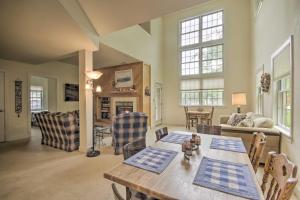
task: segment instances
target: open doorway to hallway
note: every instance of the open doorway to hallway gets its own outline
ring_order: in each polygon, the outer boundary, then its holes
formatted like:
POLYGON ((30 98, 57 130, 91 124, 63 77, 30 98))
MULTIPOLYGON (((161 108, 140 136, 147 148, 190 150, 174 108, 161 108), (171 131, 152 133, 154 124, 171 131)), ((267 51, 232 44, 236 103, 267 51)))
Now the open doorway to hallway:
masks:
POLYGON ((32 76, 30 77, 29 100, 29 109, 31 114, 29 125, 30 123, 31 128, 35 127, 39 127, 34 116, 34 113, 45 111, 54 112, 58 111, 57 110, 57 94, 58 96, 57 87, 57 79, 55 78, 44 77, 38 76, 32 76))

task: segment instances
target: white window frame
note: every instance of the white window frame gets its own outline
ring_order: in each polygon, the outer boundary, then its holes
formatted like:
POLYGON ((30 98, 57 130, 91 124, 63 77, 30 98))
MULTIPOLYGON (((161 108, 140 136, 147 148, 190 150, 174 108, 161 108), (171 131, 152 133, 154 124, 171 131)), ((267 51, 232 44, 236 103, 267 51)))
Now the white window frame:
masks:
POLYGON ((256 113, 259 114, 263 115, 264 113, 264 93, 263 93, 260 81, 261 81, 261 76, 264 72, 264 67, 263 67, 258 70, 257 69, 256 77, 256 113), (258 81, 259 83, 258 85, 257 83, 258 81))
MULTIPOLYGON (((224 9, 219 9, 221 10, 217 10, 188 18, 179 21, 179 25, 178 26, 179 28, 177 38, 178 36, 178 62, 179 76, 179 80, 180 80, 178 88, 179 94, 179 98, 180 106, 185 106, 182 104, 181 91, 181 80, 199 79, 202 81, 203 79, 216 78, 223 78, 224 82, 225 82, 224 75, 225 66, 224 59, 225 55, 224 52, 225 46, 224 42, 225 34, 225 30, 224 23, 225 25, 224 9), (203 74, 202 71, 202 48, 210 47, 214 46, 218 46, 219 45, 223 45, 222 58, 223 65, 222 72, 209 73, 203 74), (213 14, 218 12, 222 12, 222 25, 218 25, 223 27, 222 28, 223 32, 222 35, 223 35, 222 39, 214 40, 202 43, 202 17, 213 14), (181 37, 182 23, 196 18, 199 18, 199 43, 190 45, 187 45, 182 47, 181 44, 181 37), (199 74, 197 75, 182 75, 182 67, 181 69, 182 60, 181 55, 182 57, 182 51, 195 49, 198 48, 199 50, 199 74)), ((186 105, 188 106, 192 106, 203 107, 210 106, 221 107, 225 106, 225 83, 223 88, 218 88, 223 90, 223 101, 222 105, 186 105)), ((212 28, 216 26, 213 26, 209 28, 212 28)))
POLYGON ((293 35, 291 35, 284 43, 279 49, 272 54, 271 59, 272 77, 274 77, 274 62, 275 58, 287 47, 289 46, 290 54, 290 62, 291 68, 288 74, 283 74, 285 75, 275 80, 273 78, 272 82, 273 88, 272 92, 273 106, 273 119, 275 123, 275 127, 285 136, 289 138, 292 142, 293 140, 293 134, 294 106, 294 76, 293 78, 294 72, 294 52, 293 35), (290 87, 291 93, 291 128, 289 129, 283 126, 278 123, 278 111, 277 107, 278 103, 278 95, 277 97, 278 92, 277 85, 279 80, 287 76, 290 76, 290 80, 291 88, 290 87))
POLYGON ((44 103, 43 96, 43 87, 37 86, 35 87, 40 87, 41 89, 39 90, 35 89, 31 89, 30 87, 30 105, 31 111, 39 111, 43 110, 43 106, 44 108, 43 103, 44 103), (41 99, 40 97, 41 104, 41 108, 36 109, 32 109, 32 99, 35 98, 37 99, 37 97, 32 97, 32 92, 37 92, 41 93, 41 99))

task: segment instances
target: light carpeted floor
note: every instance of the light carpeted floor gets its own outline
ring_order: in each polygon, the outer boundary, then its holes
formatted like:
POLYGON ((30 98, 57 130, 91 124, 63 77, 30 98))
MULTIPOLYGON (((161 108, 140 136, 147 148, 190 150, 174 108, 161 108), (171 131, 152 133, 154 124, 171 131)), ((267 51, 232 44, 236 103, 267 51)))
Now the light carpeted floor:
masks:
MULTIPOLYGON (((76 152, 69 153, 40 144, 40 131, 36 128, 32 128, 32 137, 30 141, 13 143, 0 144, 0 199, 5 200, 90 200, 94 199, 101 200, 108 200, 113 199, 111 187, 111 182, 103 178, 103 173, 123 161, 123 156, 115 156, 111 147, 110 148, 111 137, 105 138, 106 146, 101 146, 101 155, 94 158, 87 158, 84 153, 76 152)), ((150 130, 147 134, 147 146, 155 141, 155 135, 154 130, 150 130)), ((169 127, 170 130, 185 130, 181 127, 169 127)), ((124 196, 125 190, 123 186, 117 187, 124 196)))

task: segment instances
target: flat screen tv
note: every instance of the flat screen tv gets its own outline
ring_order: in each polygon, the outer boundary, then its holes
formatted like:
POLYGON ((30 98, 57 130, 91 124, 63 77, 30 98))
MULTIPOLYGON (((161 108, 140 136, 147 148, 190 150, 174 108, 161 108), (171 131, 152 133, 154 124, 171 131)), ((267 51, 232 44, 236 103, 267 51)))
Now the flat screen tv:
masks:
POLYGON ((65 101, 79 101, 79 85, 77 84, 65 84, 65 101))

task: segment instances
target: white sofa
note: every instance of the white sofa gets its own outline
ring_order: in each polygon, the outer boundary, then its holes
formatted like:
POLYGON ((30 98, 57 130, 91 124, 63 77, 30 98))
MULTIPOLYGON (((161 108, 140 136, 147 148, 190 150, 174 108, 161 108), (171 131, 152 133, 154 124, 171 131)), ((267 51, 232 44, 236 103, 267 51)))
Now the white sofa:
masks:
POLYGON ((222 128, 222 135, 227 136, 235 137, 239 137, 242 139, 247 150, 249 153, 250 144, 251 146, 252 134, 255 132, 262 132, 267 136, 267 140, 265 148, 262 156, 261 163, 265 163, 266 157, 268 152, 273 151, 280 153, 280 146, 281 136, 280 131, 274 128, 270 128, 250 127, 241 127, 228 125, 227 123, 230 117, 229 115, 227 116, 220 116, 220 125, 222 128))

